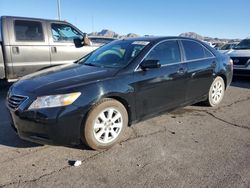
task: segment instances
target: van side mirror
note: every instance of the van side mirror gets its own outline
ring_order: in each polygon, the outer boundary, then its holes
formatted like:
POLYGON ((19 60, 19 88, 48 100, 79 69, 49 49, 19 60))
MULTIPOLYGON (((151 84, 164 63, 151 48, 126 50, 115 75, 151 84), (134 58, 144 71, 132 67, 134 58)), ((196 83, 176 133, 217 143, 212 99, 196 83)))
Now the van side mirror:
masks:
POLYGON ((83 38, 83 45, 86 46, 90 46, 92 43, 90 39, 88 37, 87 33, 84 33, 83 38))
POLYGON ((75 46, 76 48, 80 48, 80 47, 84 46, 83 41, 83 40, 79 38, 75 38, 74 41, 75 46))
POLYGON ((81 38, 76 38, 74 39, 74 43, 76 47, 76 48, 80 48, 84 46, 91 46, 92 43, 91 42, 86 33, 84 33, 83 36, 82 40, 81 38))
POLYGON ((145 60, 140 64, 140 68, 143 70, 156 68, 160 68, 161 66, 160 62, 158 61, 160 60, 145 60))

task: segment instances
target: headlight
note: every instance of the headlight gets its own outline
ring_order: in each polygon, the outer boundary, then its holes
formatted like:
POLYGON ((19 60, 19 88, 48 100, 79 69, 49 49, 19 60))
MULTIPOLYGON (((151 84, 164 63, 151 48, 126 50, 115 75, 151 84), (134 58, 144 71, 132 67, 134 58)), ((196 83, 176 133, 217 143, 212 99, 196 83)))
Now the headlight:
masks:
POLYGON ((48 108, 54 107, 65 106, 72 104, 81 94, 81 92, 76 92, 74 93, 65 94, 59 95, 54 95, 38 97, 34 102, 30 105, 29 110, 35 109, 48 108))

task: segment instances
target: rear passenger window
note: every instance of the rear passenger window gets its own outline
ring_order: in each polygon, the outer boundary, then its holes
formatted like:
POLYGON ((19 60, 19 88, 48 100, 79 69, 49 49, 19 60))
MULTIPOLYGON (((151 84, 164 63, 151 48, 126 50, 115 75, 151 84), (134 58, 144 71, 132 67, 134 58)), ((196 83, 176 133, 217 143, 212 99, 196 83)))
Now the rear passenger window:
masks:
POLYGON ((204 48, 204 52, 206 57, 215 57, 213 55, 208 49, 204 48))
POLYGON ((184 49, 186 57, 186 60, 192 60, 205 58, 209 57, 213 57, 212 53, 197 42, 185 40, 182 40, 182 42, 184 49))
POLYGON ((16 40, 19 41, 44 41, 44 37, 42 28, 42 24, 40 22, 32 21, 16 20, 14 24, 15 34, 16 40))
POLYGON ((174 40, 169 41, 163 42, 158 45, 150 52, 146 58, 146 60, 159 60, 161 65, 171 64, 181 62, 181 57, 178 42, 174 40))

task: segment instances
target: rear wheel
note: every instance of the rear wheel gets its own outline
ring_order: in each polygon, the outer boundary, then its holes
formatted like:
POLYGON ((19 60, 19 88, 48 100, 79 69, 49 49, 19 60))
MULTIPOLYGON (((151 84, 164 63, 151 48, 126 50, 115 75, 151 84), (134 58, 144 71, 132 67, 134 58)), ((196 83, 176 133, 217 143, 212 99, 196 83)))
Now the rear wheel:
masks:
POLYGON ((119 141, 124 131, 128 124, 128 114, 126 108, 119 101, 109 98, 105 98, 107 99, 103 99, 95 105, 93 107, 90 111, 86 120, 84 131, 83 139, 86 144, 93 149, 98 150, 102 150, 107 149, 111 147, 119 141))
POLYGON ((214 107, 218 105, 219 105, 222 100, 224 96, 225 89, 225 85, 224 81, 222 77, 218 76, 219 77, 216 77, 212 84, 211 84, 209 92, 207 101, 206 102, 209 106, 214 107))

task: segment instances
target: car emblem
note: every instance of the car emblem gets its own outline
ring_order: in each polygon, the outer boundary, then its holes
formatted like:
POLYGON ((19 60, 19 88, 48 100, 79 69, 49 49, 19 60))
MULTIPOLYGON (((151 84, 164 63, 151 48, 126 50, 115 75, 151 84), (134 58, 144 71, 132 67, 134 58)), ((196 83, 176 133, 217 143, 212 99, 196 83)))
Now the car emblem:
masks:
POLYGON ((232 61, 236 64, 239 63, 239 59, 234 59, 234 61, 232 61))

